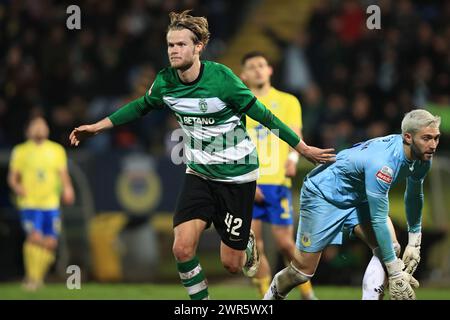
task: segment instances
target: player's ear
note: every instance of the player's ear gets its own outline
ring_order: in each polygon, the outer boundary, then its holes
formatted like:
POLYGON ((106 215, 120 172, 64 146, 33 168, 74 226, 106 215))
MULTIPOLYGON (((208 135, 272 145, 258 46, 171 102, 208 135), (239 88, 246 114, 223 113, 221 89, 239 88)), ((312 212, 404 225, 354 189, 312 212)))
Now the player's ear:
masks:
POLYGON ((196 53, 200 55, 204 49, 204 44, 201 42, 197 42, 195 45, 196 53))
POLYGON ((410 133, 404 133, 403 135, 403 139, 407 145, 411 145, 412 143, 412 134, 410 133))
POLYGON ((272 76, 273 72, 273 68, 270 64, 269 66, 269 76, 272 76))

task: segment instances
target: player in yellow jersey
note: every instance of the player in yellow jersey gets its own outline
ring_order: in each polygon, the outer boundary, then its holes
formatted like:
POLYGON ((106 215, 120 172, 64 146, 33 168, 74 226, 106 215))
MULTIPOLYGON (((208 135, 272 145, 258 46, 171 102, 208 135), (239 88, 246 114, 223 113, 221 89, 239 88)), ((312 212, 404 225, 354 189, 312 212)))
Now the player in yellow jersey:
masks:
MULTIPOLYGON (((269 263, 264 251, 264 246, 262 234, 262 222, 270 223, 273 237, 277 247, 288 262, 292 259, 295 251, 294 233, 292 212, 291 179, 296 173, 298 154, 292 151, 288 145, 279 143, 270 135, 270 131, 251 118, 247 117, 247 129, 252 138, 256 142, 260 161, 260 176, 257 183, 251 228, 254 230, 261 259, 260 268, 253 280, 262 298, 269 287, 271 280, 271 272, 269 263)), ((301 107, 297 98, 292 95, 278 90, 272 87, 270 80, 273 70, 264 54, 260 52, 251 52, 242 57, 242 70, 241 77, 258 99, 275 115, 301 137, 301 107)), ((298 287, 303 299, 316 299, 310 281, 298 287)))
POLYGON ((60 198, 62 192, 62 199, 65 204, 72 204, 75 198, 74 191, 67 168, 66 152, 62 146, 48 139, 49 129, 44 118, 35 116, 29 123, 26 130, 27 141, 14 147, 11 156, 8 177, 8 184, 16 195, 17 205, 21 213, 22 224, 27 235, 23 248, 25 273, 24 288, 33 291, 39 288, 43 283, 45 276, 55 259, 55 253, 60 227, 60 198))

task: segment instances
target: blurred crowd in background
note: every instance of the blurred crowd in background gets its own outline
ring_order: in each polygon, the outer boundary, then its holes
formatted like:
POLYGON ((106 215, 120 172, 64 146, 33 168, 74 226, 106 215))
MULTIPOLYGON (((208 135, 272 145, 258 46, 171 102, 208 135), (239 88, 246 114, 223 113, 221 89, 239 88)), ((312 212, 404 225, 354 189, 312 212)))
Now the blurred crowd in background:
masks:
MULTIPOLYGON (((81 15, 81 30, 67 30, 66 25, 68 1, 34 0, 14 1, 0 0, 0 148, 7 149, 24 140, 22 127, 31 114, 43 114, 50 122, 52 139, 67 146, 69 133, 75 126, 96 121, 111 113, 125 103, 144 94, 151 84, 158 70, 167 65, 165 35, 169 11, 194 8, 193 14, 208 16, 212 38, 203 58, 215 60, 226 50, 227 42, 239 29, 240 25, 251 12, 252 5, 262 0, 245 1, 229 0, 186 0, 80 1, 81 15)), ((303 110, 304 137, 312 144, 340 149, 367 138, 398 132, 403 114, 415 107, 426 107, 443 115, 450 114, 450 1, 416 1, 404 0, 354 1, 316 1, 315 7, 304 29, 299 30, 294 40, 281 39, 270 27, 265 32, 283 51, 283 58, 275 63, 274 86, 299 96, 303 110), (381 30, 369 30, 366 26, 366 7, 375 2, 381 9, 381 30)), ((168 135, 177 125, 166 109, 156 112, 140 121, 119 128, 90 141, 81 147, 97 152, 118 148, 149 151, 155 154, 167 152, 168 135)), ((449 118, 445 118, 441 129, 444 135, 441 148, 450 150, 450 140, 445 137, 449 118)))
MULTIPOLYGON (((42 114, 50 121, 52 139, 68 146, 68 133, 77 125, 98 120, 115 110, 125 103, 144 94, 151 84, 158 70, 168 65, 165 36, 169 12, 195 8, 195 14, 209 16, 210 30, 214 36, 209 47, 209 52, 221 50, 227 38, 239 24, 235 19, 240 17, 239 1, 217 0, 207 1, 194 0, 176 1, 172 0, 94 1, 82 1, 78 3, 81 10, 81 30, 67 30, 66 25, 66 8, 71 5, 70 1, 31 0, 27 1, 0 1, 0 148, 8 148, 23 140, 23 125, 32 114, 42 114)), ((164 129, 167 112, 163 112, 138 124, 121 129, 94 142, 92 149, 99 151, 111 148, 155 148, 164 141, 161 133, 164 129)))
POLYGON ((341 148, 364 139, 399 132, 401 120, 404 114, 414 107, 430 107, 437 105, 450 110, 450 1, 416 2, 401 0, 399 1, 338 1, 332 6, 330 1, 318 2, 305 31, 299 32, 296 41, 286 46, 283 73, 280 82, 289 90, 299 94, 304 110, 305 135, 314 143, 341 148), (369 30, 366 26, 367 15, 365 9, 369 3, 377 3, 381 10, 381 30, 369 30))

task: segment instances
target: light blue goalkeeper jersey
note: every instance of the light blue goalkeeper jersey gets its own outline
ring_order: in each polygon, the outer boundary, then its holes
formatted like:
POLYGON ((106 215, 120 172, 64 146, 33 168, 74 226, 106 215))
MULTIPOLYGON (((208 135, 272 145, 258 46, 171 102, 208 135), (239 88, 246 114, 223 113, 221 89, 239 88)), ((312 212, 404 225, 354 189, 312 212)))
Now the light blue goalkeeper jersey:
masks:
POLYGON ((304 187, 319 191, 324 199, 338 208, 345 209, 355 207, 368 200, 370 210, 366 213, 371 217, 359 217, 363 220, 371 221, 384 261, 389 262, 394 260, 396 256, 392 246, 392 242, 387 223, 389 209, 388 192, 393 184, 407 178, 407 185, 405 195, 405 203, 408 226, 408 231, 415 233, 421 231, 421 227, 423 200, 423 181, 431 166, 431 161, 409 161, 404 153, 402 135, 390 135, 373 139, 353 146, 338 153, 335 163, 319 166, 310 172, 305 180, 304 187))

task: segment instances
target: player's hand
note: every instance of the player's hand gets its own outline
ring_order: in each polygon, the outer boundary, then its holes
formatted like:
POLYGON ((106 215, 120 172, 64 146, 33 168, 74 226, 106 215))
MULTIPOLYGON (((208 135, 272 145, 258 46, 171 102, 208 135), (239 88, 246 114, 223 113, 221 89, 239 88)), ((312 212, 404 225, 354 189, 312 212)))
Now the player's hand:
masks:
POLYGON ((83 125, 74 129, 71 133, 69 137, 70 142, 72 146, 78 146, 80 142, 105 130, 113 127, 114 126, 112 122, 109 117, 105 117, 105 118, 93 124, 89 125, 83 125))
POLYGON ((75 199, 75 194, 73 188, 69 187, 71 188, 65 188, 63 189, 62 200, 65 205, 71 205, 74 203, 75 199))
POLYGON ((70 142, 72 146, 78 146, 81 141, 85 140, 85 139, 95 135, 99 132, 95 129, 93 125, 82 125, 82 126, 75 128, 71 133, 69 137, 70 142))
POLYGON ((406 266, 406 272, 412 275, 415 271, 421 259, 420 255, 421 241, 421 233, 409 233, 409 239, 408 244, 405 249, 402 260, 406 266))
POLYGON ((265 199, 264 195, 261 189, 257 186, 256 188, 255 195, 255 203, 263 203, 265 199))
POLYGON ((285 164, 285 176, 291 178, 295 177, 296 176, 297 168, 297 163, 296 163, 293 161, 288 159, 285 164))
POLYGON ((303 156, 309 161, 316 165, 318 163, 323 164, 329 162, 334 162, 335 160, 336 155, 333 153, 334 149, 332 148, 325 149, 321 149, 316 147, 306 145, 302 139, 298 145, 297 145, 295 149, 303 156))
POLYGON ((388 272, 389 285, 389 289, 391 300, 415 300, 416 296, 413 288, 419 288, 419 282, 410 274, 404 271, 404 265, 403 261, 397 258, 397 259, 391 262, 385 264, 388 272))

